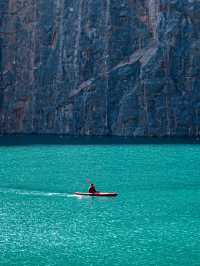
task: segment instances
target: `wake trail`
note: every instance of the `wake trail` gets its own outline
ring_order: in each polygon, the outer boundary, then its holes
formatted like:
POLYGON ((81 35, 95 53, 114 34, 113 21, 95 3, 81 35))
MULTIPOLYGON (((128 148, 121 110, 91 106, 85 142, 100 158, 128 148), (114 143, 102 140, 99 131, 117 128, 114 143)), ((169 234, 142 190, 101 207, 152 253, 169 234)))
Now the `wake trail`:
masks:
POLYGON ((0 188, 0 193, 5 194, 10 194, 21 195, 34 196, 51 197, 72 197, 77 196, 70 193, 58 192, 49 192, 43 191, 27 190, 22 189, 6 188, 0 188))

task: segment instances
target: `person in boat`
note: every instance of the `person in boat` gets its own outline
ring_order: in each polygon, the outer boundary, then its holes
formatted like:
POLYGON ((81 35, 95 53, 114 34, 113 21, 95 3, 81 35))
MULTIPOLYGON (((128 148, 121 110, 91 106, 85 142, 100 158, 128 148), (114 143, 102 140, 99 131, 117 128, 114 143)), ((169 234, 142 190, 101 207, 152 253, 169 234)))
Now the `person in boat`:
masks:
POLYGON ((96 193, 97 192, 95 187, 94 184, 90 184, 90 186, 88 190, 89 193, 96 193))

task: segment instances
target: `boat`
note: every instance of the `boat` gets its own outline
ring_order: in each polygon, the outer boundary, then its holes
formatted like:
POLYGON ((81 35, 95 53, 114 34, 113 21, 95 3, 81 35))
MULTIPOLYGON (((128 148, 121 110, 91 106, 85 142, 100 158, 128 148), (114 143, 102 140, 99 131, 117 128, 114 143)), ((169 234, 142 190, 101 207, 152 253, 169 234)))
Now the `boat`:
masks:
POLYGON ((118 193, 114 192, 98 192, 92 193, 78 192, 73 193, 76 195, 83 196, 91 196, 95 197, 93 196, 100 197, 114 197, 118 195, 118 193))

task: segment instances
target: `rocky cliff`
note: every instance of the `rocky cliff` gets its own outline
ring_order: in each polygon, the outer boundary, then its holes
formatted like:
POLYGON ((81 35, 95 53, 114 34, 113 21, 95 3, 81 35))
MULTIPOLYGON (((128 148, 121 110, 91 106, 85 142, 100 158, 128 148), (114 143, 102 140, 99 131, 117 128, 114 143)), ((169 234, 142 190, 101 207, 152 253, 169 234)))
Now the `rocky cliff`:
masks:
POLYGON ((53 133, 75 135, 167 136, 196 136, 200 134, 200 0, 47 0, 0 0, 0 133, 53 133))

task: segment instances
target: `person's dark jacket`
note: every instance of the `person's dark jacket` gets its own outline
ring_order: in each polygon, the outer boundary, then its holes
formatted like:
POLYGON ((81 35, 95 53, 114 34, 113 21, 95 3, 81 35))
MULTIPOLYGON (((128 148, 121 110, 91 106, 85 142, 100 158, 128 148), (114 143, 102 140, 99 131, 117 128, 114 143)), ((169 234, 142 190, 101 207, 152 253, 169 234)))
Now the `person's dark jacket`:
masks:
POLYGON ((95 186, 91 186, 89 189, 89 193, 95 193, 96 191, 95 186))

